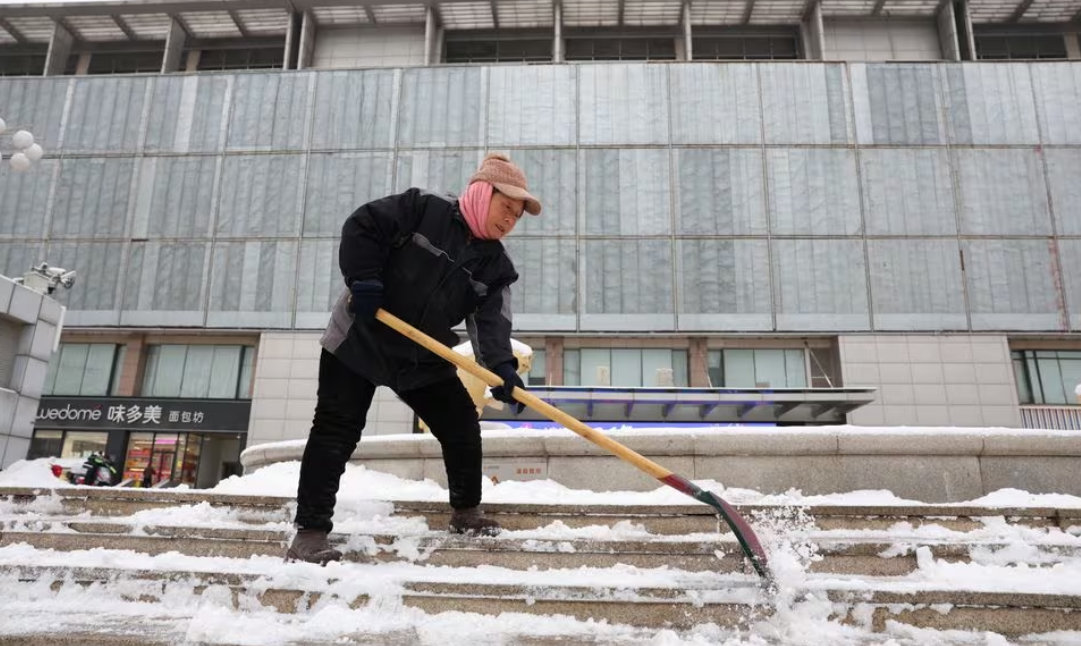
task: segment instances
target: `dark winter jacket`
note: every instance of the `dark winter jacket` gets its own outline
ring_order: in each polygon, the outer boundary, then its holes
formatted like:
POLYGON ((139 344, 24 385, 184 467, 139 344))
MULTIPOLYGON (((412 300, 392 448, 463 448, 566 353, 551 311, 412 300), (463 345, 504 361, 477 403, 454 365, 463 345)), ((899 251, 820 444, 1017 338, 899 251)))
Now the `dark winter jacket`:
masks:
POLYGON ((473 238, 455 199, 414 189, 362 205, 344 223, 339 251, 339 263, 346 287, 335 306, 321 344, 354 371, 378 385, 384 385, 398 391, 412 390, 456 375, 454 366, 376 319, 356 323, 348 310, 349 285, 356 280, 379 278, 384 284, 384 308, 446 345, 455 345, 460 340, 452 328, 465 320, 478 359, 489 368, 514 359, 510 341, 511 325, 510 285, 519 277, 501 242, 473 238))

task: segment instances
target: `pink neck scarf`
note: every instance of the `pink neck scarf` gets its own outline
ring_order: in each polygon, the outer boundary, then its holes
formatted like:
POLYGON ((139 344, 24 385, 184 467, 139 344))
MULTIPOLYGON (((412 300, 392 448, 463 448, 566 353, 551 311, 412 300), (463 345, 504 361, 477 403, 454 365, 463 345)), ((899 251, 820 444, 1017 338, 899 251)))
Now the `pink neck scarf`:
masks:
POLYGON ((486 225, 494 189, 493 185, 484 181, 476 181, 471 184, 459 199, 459 206, 471 231, 476 238, 486 240, 494 239, 488 234, 486 225))

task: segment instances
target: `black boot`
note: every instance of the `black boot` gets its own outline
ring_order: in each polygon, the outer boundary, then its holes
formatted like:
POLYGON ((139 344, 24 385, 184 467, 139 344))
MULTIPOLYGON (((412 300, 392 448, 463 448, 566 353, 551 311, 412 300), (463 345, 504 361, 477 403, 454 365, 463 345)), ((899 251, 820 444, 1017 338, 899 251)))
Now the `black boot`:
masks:
POLYGON ((449 522, 449 532, 474 536, 497 536, 502 530, 501 526, 495 521, 484 516, 478 506, 466 509, 454 509, 449 522))
POLYGON ((286 554, 286 560, 290 562, 299 561, 324 565, 331 561, 339 561, 343 557, 342 553, 331 546, 328 539, 328 532, 315 529, 299 529, 286 554))

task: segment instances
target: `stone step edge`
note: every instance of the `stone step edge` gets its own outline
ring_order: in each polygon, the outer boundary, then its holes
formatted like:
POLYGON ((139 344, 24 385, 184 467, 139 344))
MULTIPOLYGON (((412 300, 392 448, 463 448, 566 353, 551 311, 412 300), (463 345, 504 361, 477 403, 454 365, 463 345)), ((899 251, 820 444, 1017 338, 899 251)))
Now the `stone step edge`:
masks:
MULTIPOLYGON (((738 548, 738 543, 732 534, 718 534, 716 539, 707 541, 665 540, 668 536, 663 534, 656 540, 607 540, 564 538, 471 538, 438 534, 410 535, 357 533, 330 534, 331 543, 340 547, 358 538, 371 538, 378 547, 392 547, 401 539, 416 540, 418 549, 488 552, 519 552, 557 555, 564 552, 561 546, 569 544, 575 554, 636 554, 686 556, 711 555, 717 550, 738 548)), ((228 541, 278 545, 284 549, 289 534, 267 530, 231 530, 215 528, 187 528, 183 526, 149 526, 138 526, 143 533, 131 531, 86 531, 74 528, 70 531, 15 529, 0 529, 0 540, 6 544, 17 543, 19 538, 30 539, 39 535, 75 536, 106 541, 117 538, 140 539, 151 541, 228 541), (170 532, 174 529, 191 529, 192 533, 170 532)), ((1004 549, 1011 545, 1010 541, 980 540, 953 540, 910 538, 810 537, 822 556, 878 556, 887 551, 894 553, 887 558, 909 556, 919 548, 928 547, 934 557, 968 556, 972 549, 1004 549)), ((1047 542, 1027 543, 1044 553, 1056 553, 1066 556, 1081 556, 1081 544, 1047 542)), ((134 530, 134 526, 125 526, 118 523, 114 527, 134 530)))
MULTIPOLYGON (((831 575, 800 588, 797 593, 826 594, 831 601, 879 605, 943 605, 995 608, 1039 608, 1081 611, 1081 596, 1052 593, 1001 591, 984 591, 927 587, 915 588, 876 577, 860 577, 861 583, 880 585, 853 589, 831 575)), ((744 599, 708 603, 686 592, 719 591, 716 587, 642 587, 626 586, 610 589, 621 591, 618 595, 597 593, 597 585, 522 585, 501 583, 428 581, 415 580, 402 582, 405 595, 469 598, 491 598, 516 599, 527 603, 533 600, 553 600, 584 603, 606 602, 705 605, 759 605, 769 598, 763 595, 750 602, 744 599), (634 590, 638 597, 630 600, 622 591, 634 590)), ((218 572, 191 572, 180 570, 146 570, 115 568, 68 568, 57 566, 17 566, 3 571, 20 570, 17 575, 22 582, 38 582, 43 576, 52 575, 54 587, 65 582, 108 584, 119 579, 145 581, 153 587, 192 581, 197 594, 212 586, 226 585, 238 593, 250 593, 248 586, 264 578, 258 574, 218 572)), ((764 592, 760 580, 753 576, 729 575, 726 590, 735 593, 764 592)), ((301 598, 327 594, 321 590, 308 590, 259 586, 258 595, 271 593, 301 598)), ((350 604, 369 597, 361 592, 350 604)))
MULTIPOLYGON (((844 505, 744 504, 734 503, 733 507, 745 514, 765 513, 782 509, 800 509, 811 516, 858 516, 970 518, 1007 516, 1012 518, 1081 519, 1081 508, 1060 508, 1043 506, 1023 507, 1014 506, 888 505, 844 505)), ((30 498, 54 496, 72 500, 88 499, 149 502, 161 502, 167 505, 182 505, 208 502, 214 505, 233 505, 274 510, 295 504, 295 498, 288 497, 211 493, 200 491, 170 491, 76 487, 64 488, 0 487, 0 498, 30 498)), ((632 517, 637 516, 704 516, 717 515, 712 508, 703 504, 675 505, 561 505, 526 503, 484 503, 486 512, 549 515, 588 515, 632 517)), ((403 511, 449 513, 448 503, 422 500, 385 500, 403 511)))

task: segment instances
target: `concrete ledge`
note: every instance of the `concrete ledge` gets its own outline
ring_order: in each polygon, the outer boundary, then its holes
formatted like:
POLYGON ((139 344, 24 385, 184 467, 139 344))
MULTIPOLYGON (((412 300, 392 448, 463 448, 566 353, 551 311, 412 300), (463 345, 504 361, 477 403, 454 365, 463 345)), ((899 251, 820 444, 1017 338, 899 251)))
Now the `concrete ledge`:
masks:
POLYGON ((967 455, 972 456, 982 454, 985 446, 983 437, 951 434, 947 435, 928 433, 924 434, 886 434, 864 435, 842 435, 837 437, 839 454, 851 455, 967 455))
MULTIPOLYGON (((913 428, 892 430, 846 426, 754 429, 745 428, 621 430, 605 433, 611 438, 676 473, 695 480, 715 480, 727 487, 747 488, 775 495, 795 488, 809 495, 838 493, 866 489, 887 489, 902 497, 928 503, 967 501, 1007 487, 1038 493, 1081 494, 1081 433, 1006 429, 913 428)), ((573 433, 555 434, 541 432, 498 430, 484 432, 485 460, 488 471, 526 462, 545 465, 543 476, 569 487, 598 491, 617 490, 646 491, 659 487, 658 481, 573 433)), ((433 437, 379 436, 362 440, 351 461, 407 478, 425 477, 446 484, 440 446, 433 437)), ((240 459, 248 472, 275 462, 302 458, 303 441, 260 445, 246 451, 240 459)))

